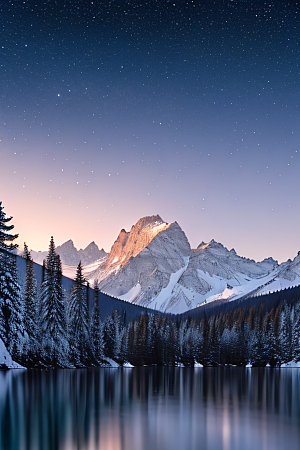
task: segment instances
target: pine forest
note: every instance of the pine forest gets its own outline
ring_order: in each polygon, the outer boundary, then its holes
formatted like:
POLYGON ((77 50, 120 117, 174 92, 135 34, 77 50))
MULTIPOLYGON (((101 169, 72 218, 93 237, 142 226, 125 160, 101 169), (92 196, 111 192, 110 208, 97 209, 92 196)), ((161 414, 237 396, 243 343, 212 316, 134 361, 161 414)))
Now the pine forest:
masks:
POLYGON ((17 268, 14 240, 19 236, 12 233, 11 217, 7 217, 0 201, 0 338, 14 360, 26 368, 108 366, 112 361, 121 366, 130 364, 134 366, 149 365, 192 366, 199 364, 206 366, 231 365, 244 366, 249 365, 278 367, 284 363, 300 360, 300 289, 296 288, 224 305, 212 305, 179 315, 165 314, 146 309, 134 320, 128 320, 115 309, 104 320, 100 320, 99 291, 97 285, 93 286, 93 308, 88 309, 87 294, 88 283, 84 278, 81 263, 78 264, 75 280, 69 292, 64 289, 62 283, 62 270, 60 256, 56 253, 53 236, 50 241, 48 255, 43 264, 43 278, 39 287, 34 275, 33 261, 25 243, 23 257, 26 261, 26 274, 24 283, 20 285, 17 268))

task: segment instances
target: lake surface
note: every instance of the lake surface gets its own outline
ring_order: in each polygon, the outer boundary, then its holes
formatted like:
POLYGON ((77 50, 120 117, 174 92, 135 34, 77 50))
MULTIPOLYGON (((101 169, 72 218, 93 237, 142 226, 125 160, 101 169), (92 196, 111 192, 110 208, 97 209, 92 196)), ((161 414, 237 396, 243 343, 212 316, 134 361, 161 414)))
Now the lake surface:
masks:
POLYGON ((120 369, 35 370, 13 370, 0 373, 0 450, 74 450, 178 450, 232 450, 279 450, 300 448, 300 369, 294 369, 196 368, 173 368, 144 367, 120 369))

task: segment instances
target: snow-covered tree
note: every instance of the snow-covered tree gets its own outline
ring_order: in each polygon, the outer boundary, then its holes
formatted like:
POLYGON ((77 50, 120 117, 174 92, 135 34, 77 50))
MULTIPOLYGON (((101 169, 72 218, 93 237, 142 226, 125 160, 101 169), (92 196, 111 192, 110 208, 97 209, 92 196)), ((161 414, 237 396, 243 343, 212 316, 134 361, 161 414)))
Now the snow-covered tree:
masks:
POLYGON ((22 310, 20 288, 18 281, 16 262, 16 255, 10 253, 2 254, 2 263, 4 259, 4 270, 1 276, 1 294, 2 300, 1 305, 0 328, 1 337, 5 345, 10 352, 12 356, 17 357, 19 356, 22 350, 23 323, 22 322, 22 310))
POLYGON ((99 289, 97 284, 95 282, 94 289, 94 310, 91 322, 91 333, 90 331, 91 338, 91 342, 92 350, 94 358, 97 363, 101 362, 103 355, 104 346, 103 337, 103 327, 100 320, 99 303, 99 289))
POLYGON ((20 288, 18 282, 16 263, 16 256, 12 251, 18 247, 12 242, 19 236, 16 234, 9 234, 15 225, 7 225, 13 217, 6 217, 2 205, 0 201, 0 336, 7 348, 15 354, 20 352, 19 344, 22 336, 22 310, 20 301, 20 288))
POLYGON ((26 243, 25 241, 24 243, 24 248, 23 253, 22 255, 25 260, 26 258, 26 262, 27 261, 31 259, 32 259, 31 256, 30 252, 26 243))
POLYGON ((292 310, 291 316, 292 324, 292 342, 291 346, 292 348, 292 356, 293 360, 298 361, 300 360, 300 301, 297 301, 292 310))
MULTIPOLYGON (((179 359, 178 342, 178 335, 177 324, 171 320, 166 320, 164 326, 163 338, 164 354, 164 364, 173 366, 177 364, 179 359)), ((151 340, 148 344, 148 351, 151 350, 151 340)), ((193 347, 193 343, 191 341, 191 347, 193 347)), ((150 319, 149 322, 151 324, 150 319)), ((194 357, 193 360, 194 362, 194 357)))
POLYGON ((45 264, 45 270, 44 279, 40 289, 40 328, 44 358, 52 365, 66 365, 65 357, 66 347, 66 331, 64 307, 64 294, 62 286, 62 272, 60 256, 55 251, 55 246, 53 237, 51 237, 48 254, 45 264))
POLYGON ((71 362, 77 366, 80 366, 88 364, 91 358, 91 353, 89 335, 89 323, 87 302, 85 281, 82 272, 82 267, 81 262, 78 263, 74 285, 71 289, 70 293, 68 317, 70 333, 71 355, 71 362))
POLYGON ((292 344, 292 334, 291 313, 290 308, 285 301, 283 303, 280 316, 279 335, 279 341, 281 357, 280 360, 281 363, 285 363, 290 361, 293 359, 292 344))
POLYGON ((103 330, 104 340, 104 353, 106 357, 111 358, 113 359, 114 357, 115 334, 115 328, 113 320, 111 316, 107 316, 104 322, 103 330))
POLYGON ((194 364, 194 356, 192 353, 192 342, 191 329, 190 324, 188 319, 183 320, 185 321, 181 321, 179 329, 179 341, 180 361, 186 366, 190 366, 194 364))
POLYGON ((113 350, 114 358, 118 363, 122 364, 126 361, 126 356, 123 351, 123 346, 124 342, 123 340, 125 332, 125 327, 122 326, 121 322, 121 318, 117 311, 113 311, 112 318, 114 326, 114 346, 113 350))
POLYGON ((9 250, 13 251, 11 250, 17 249, 18 245, 13 243, 13 242, 17 237, 18 239, 18 234, 11 234, 9 233, 13 228, 14 230, 14 225, 6 225, 11 221, 12 217, 6 217, 6 214, 3 209, 2 203, 0 200, 0 249, 9 250))
POLYGON ((26 260, 26 277, 23 292, 23 312, 24 334, 23 354, 22 361, 23 364, 30 364, 37 356, 39 346, 37 337, 38 327, 38 317, 37 294, 37 282, 34 276, 33 267, 33 260, 25 242, 23 256, 26 260))

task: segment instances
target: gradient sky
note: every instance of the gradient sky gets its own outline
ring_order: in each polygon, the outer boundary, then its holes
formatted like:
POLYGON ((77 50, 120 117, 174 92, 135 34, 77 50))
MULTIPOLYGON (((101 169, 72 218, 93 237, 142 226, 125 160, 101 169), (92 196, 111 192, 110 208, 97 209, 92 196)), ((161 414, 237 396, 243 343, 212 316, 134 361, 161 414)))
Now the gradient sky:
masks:
POLYGON ((213 238, 241 255, 259 260, 271 256, 281 261, 294 257, 300 249, 300 177, 299 64, 300 10, 298 2, 238 0, 234 1, 135 1, 83 1, 67 0, 29 1, 1 1, 0 86, 0 195, 6 214, 14 217, 15 232, 20 233, 19 243, 27 242, 30 249, 46 250, 52 234, 57 245, 71 238, 78 248, 87 246, 92 240, 109 251, 121 228, 128 230, 141 216, 159 214, 167 222, 177 221, 187 235, 192 247, 213 238))

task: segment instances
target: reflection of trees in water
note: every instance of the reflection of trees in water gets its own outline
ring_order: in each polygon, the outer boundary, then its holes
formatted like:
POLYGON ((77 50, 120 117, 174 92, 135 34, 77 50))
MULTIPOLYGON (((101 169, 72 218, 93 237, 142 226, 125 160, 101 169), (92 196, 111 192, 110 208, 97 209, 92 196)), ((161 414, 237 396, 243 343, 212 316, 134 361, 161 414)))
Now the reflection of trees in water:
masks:
MULTIPOLYGON (((0 449, 54 449, 59 450, 72 448, 87 449, 93 441, 93 448, 100 448, 113 440, 115 450, 130 448, 134 449, 144 441, 155 446, 166 438, 164 433, 168 434, 168 427, 176 425, 190 434, 189 440, 201 433, 203 443, 208 439, 210 414, 223 420, 226 412, 231 414, 254 413, 263 414, 268 412, 282 416, 300 418, 300 372, 296 369, 248 369, 230 367, 197 369, 166 367, 141 367, 133 369, 113 369, 37 370, 0 372, 0 449), (132 438, 136 444, 129 442, 132 438)), ((192 440, 189 445, 193 446, 192 440)))

